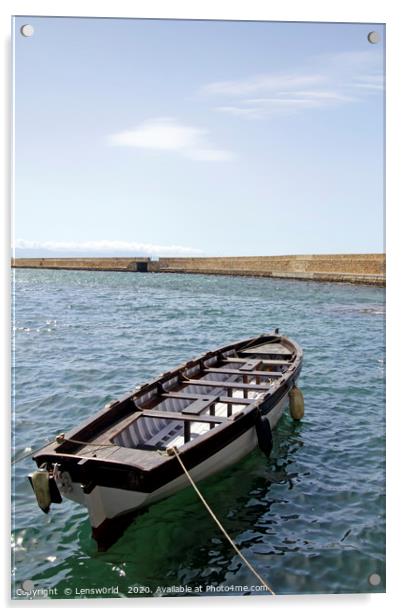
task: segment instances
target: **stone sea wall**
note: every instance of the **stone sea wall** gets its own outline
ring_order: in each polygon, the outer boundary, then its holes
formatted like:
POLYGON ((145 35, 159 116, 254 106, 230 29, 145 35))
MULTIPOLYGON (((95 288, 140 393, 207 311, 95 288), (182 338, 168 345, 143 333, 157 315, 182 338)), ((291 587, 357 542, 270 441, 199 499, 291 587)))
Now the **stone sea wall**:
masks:
POLYGON ((24 268, 64 269, 137 272, 183 273, 200 274, 258 276, 327 281, 385 285, 385 254, 373 254, 294 255, 282 256, 236 257, 170 257, 152 261, 149 257, 59 258, 17 258, 12 261, 12 267, 24 268))
POLYGON ((115 257, 109 257, 99 258, 91 257, 87 258, 75 257, 73 258, 17 258, 12 261, 12 266, 22 268, 66 269, 81 270, 92 270, 131 271, 137 271, 138 263, 147 263, 151 260, 147 257, 129 257, 125 258, 115 257))
POLYGON ((335 254, 333 255, 301 255, 249 257, 175 258, 163 258, 159 259, 160 271, 166 272, 189 273, 245 275, 309 279, 327 281, 337 281, 385 285, 385 254, 335 254))

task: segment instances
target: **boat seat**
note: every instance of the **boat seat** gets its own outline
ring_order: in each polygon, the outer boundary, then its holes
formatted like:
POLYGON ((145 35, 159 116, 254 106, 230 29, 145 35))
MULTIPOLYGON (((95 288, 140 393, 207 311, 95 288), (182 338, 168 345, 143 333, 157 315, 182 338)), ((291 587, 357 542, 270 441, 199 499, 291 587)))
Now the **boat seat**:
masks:
MULTIPOLYGON (((187 399, 192 400, 200 399, 204 399, 206 396, 202 394, 188 393, 188 394, 181 391, 177 392, 170 392, 166 394, 163 394, 163 398, 187 399)), ((217 402, 220 402, 224 404, 228 404, 239 405, 243 406, 246 404, 250 404, 255 401, 251 399, 245 399, 240 400, 239 398, 219 395, 217 398, 217 402)))
POLYGON ((246 376, 256 376, 275 377, 282 376, 281 372, 260 371, 256 370, 247 370, 247 371, 243 368, 239 369, 219 368, 215 368, 211 369, 207 369, 206 372, 213 373, 219 373, 231 375, 246 376))
POLYGON ((204 411, 211 408, 219 399, 219 396, 204 396, 200 398, 193 401, 186 407, 182 409, 181 413, 186 414, 200 415, 204 411))
MULTIPOLYGON (((207 381, 194 379, 190 379, 184 383, 191 385, 203 386, 206 385, 209 387, 227 389, 255 390, 257 391, 262 390, 267 391, 271 386, 271 384, 254 384, 247 384, 234 381, 207 381)), ((281 376, 281 374, 277 372, 277 376, 281 376)), ((264 374, 267 375, 267 373, 264 374)))
POLYGON ((244 370, 249 371, 256 370, 258 365, 261 363, 261 360, 257 359, 251 359, 244 363, 243 365, 239 366, 239 370, 243 371, 244 370))
POLYGON ((142 415, 142 417, 146 417, 159 418, 183 421, 187 423, 192 421, 197 422, 209 423, 214 424, 219 424, 224 423, 229 420, 225 417, 211 415, 207 414, 199 415, 170 412, 147 410, 142 415))
MULTIPOLYGON (((256 360, 248 360, 251 361, 255 361, 259 364, 268 365, 280 365, 278 366, 287 365, 291 365, 291 361, 283 359, 275 359, 261 358, 256 360)), ((223 364, 229 363, 233 363, 242 364, 241 369, 246 366, 248 362, 246 357, 242 358, 231 358, 229 362, 229 360, 223 360, 223 364)))
POLYGON ((291 357, 292 353, 289 349, 280 343, 271 343, 267 342, 253 347, 249 347, 243 350, 239 351, 239 356, 245 358, 251 355, 277 355, 287 357, 291 357))

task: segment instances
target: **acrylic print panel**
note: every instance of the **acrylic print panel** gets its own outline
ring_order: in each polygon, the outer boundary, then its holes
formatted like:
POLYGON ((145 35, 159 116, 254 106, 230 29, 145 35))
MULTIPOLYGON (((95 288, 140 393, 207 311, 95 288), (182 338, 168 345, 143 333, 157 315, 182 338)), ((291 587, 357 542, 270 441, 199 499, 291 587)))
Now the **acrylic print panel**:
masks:
POLYGON ((385 26, 378 24, 357 24, 58 18, 14 17, 15 192, 13 242, 13 553, 12 594, 15 599, 245 595, 385 592, 385 464, 383 158, 385 26), (244 559, 237 553, 190 484, 191 477, 244 559), (182 364, 217 348, 202 361, 182 364))

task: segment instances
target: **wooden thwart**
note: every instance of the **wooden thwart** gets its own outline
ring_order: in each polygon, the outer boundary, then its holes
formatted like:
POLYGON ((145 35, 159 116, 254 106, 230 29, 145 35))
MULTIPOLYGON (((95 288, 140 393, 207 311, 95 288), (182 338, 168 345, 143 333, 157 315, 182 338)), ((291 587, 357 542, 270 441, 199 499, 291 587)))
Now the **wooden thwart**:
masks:
MULTIPOLYGON (((264 391, 268 390, 271 386, 271 384, 262 384, 258 385, 241 383, 230 381, 214 381, 193 379, 189 379, 184 382, 185 385, 193 385, 227 389, 232 388, 232 389, 249 390, 264 391)), ((278 377, 282 375, 278 373, 278 377)))
MULTIPOLYGON (((251 361, 255 361, 259 364, 263 363, 263 365, 289 365, 293 362, 287 360, 275 359, 259 359, 257 360, 253 360, 251 361)), ((246 358, 242 358, 235 357, 223 360, 223 363, 240 363, 244 365, 245 367, 245 362, 249 363, 246 358)))
POLYGON ((204 410, 210 409, 211 416, 213 414, 213 410, 216 402, 219 398, 217 396, 213 397, 207 398, 202 398, 194 401, 188 406, 181 410, 181 413, 187 414, 200 415, 204 410))
POLYGON ((276 355, 291 356, 292 352, 287 348, 283 345, 279 343, 275 343, 267 342, 269 343, 264 343, 257 346, 251 347, 246 348, 239 351, 239 355, 246 357, 251 355, 255 356, 264 355, 276 355))
MULTIPOLYGON (((204 399, 206 396, 201 394, 174 392, 163 394, 163 398, 185 399, 190 400, 204 399)), ((243 399, 234 397, 226 396, 217 396, 217 402, 228 404, 242 405, 254 403, 253 399, 247 400, 243 399)), ((215 398, 212 395, 211 398, 215 398)))
POLYGON ((204 423, 211 423, 216 424, 225 423, 227 420, 227 418, 213 415, 206 414, 202 415, 189 414, 185 414, 178 412, 156 411, 148 410, 143 412, 142 417, 151 417, 165 419, 178 420, 186 422, 190 422, 192 421, 204 423))
POLYGON ((275 377, 279 377, 284 374, 280 372, 276 372, 253 370, 247 371, 243 369, 240 370, 227 368, 210 368, 206 369, 206 373, 220 373, 224 374, 257 376, 275 377))
POLYGON ((239 370, 242 371, 252 371, 257 369, 257 367, 261 362, 261 360, 252 360, 248 361, 244 364, 240 366, 239 365, 239 370))

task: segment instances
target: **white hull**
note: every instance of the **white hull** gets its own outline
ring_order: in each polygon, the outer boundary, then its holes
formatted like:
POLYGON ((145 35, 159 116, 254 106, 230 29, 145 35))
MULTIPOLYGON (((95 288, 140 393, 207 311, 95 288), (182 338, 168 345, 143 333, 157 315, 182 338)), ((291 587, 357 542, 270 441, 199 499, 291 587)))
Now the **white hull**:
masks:
MULTIPOLYGON (((67 473, 63 474, 55 479, 62 495, 87 507, 92 528, 95 532, 106 520, 112 520, 124 514, 130 513, 170 496, 188 486, 188 481, 184 474, 171 481, 153 492, 149 493, 99 486, 95 487, 90 494, 85 494, 79 484, 71 482, 67 473)), ((253 450, 257 445, 257 434, 254 426, 237 439, 198 465, 191 469, 191 476, 196 482, 220 471, 237 462, 253 450)), ((288 397, 286 394, 268 414, 271 430, 275 427, 288 403, 288 397)))

